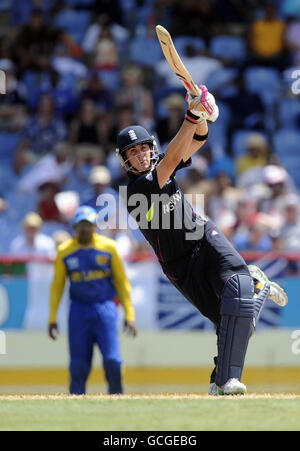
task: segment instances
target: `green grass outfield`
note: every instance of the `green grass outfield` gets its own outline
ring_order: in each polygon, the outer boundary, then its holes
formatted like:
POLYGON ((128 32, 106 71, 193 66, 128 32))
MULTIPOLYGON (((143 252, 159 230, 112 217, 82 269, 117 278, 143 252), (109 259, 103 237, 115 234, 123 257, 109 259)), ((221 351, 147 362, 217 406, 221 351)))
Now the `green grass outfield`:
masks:
POLYGON ((236 397, 210 397, 206 395, 165 393, 163 394, 136 394, 117 396, 99 395, 71 396, 63 394, 51 395, 10 395, 0 396, 0 430, 44 430, 63 430, 130 431, 192 431, 215 430, 288 430, 292 431, 300 430, 300 396, 289 394, 252 394, 236 397))

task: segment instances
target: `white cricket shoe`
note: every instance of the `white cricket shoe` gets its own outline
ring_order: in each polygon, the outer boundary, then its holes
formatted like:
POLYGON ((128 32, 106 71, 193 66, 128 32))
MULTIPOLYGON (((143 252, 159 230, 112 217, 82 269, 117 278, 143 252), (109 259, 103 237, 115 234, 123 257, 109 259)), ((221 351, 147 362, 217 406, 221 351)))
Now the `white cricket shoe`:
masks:
POLYGON ((235 395, 244 394, 248 391, 247 390, 246 386, 237 379, 235 378, 230 378, 225 384, 222 388, 224 393, 224 395, 235 395))
POLYGON ((263 271, 258 267, 255 265, 248 265, 249 270, 252 277, 253 278, 257 280, 263 285, 267 282, 270 286, 270 292, 269 297, 273 302, 282 307, 286 305, 288 301, 287 295, 284 291, 276 282, 270 281, 263 271))
POLYGON ((212 396, 233 395, 241 395, 246 394, 247 390, 246 386, 237 379, 235 378, 230 378, 222 387, 218 387, 215 383, 210 383, 208 394, 212 396))

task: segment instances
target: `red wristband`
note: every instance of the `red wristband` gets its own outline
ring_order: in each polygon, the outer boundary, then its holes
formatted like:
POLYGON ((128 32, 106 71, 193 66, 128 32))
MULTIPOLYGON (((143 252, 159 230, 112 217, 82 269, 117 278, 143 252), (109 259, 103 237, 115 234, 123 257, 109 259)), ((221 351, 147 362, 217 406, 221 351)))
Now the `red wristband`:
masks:
POLYGON ((200 118, 192 113, 188 110, 185 116, 185 119, 190 122, 194 124, 198 124, 200 118))

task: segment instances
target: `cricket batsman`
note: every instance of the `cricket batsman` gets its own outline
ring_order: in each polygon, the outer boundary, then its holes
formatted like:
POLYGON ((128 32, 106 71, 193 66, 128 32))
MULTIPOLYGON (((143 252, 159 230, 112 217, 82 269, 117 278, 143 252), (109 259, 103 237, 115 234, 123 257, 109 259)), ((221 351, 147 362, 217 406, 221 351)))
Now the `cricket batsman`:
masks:
POLYGON ((201 148, 208 138, 208 128, 207 121, 213 122, 218 118, 219 112, 213 96, 202 84, 199 97, 187 96, 188 109, 180 129, 167 148, 165 154, 158 156, 158 149, 154 139, 143 126, 133 125, 120 131, 117 138, 117 155, 129 178, 127 189, 127 207, 130 214, 135 218, 143 235, 153 248, 161 265, 163 271, 172 284, 205 316, 215 324, 217 335, 217 356, 214 360, 216 365, 211 375, 209 395, 229 395, 244 394, 247 388, 241 381, 248 342, 255 328, 265 301, 268 297, 281 306, 287 304, 287 297, 281 287, 267 279, 263 272, 257 267, 248 268, 244 260, 211 220, 196 213, 177 184, 175 176, 177 171, 190 165, 192 155, 201 148))
POLYGON ((97 212, 91 207, 87 206, 80 206, 77 211, 73 223, 75 236, 59 246, 55 264, 54 276, 50 291, 50 310, 48 332, 52 339, 56 338, 58 330, 56 319, 59 305, 67 277, 70 283, 70 307, 68 329, 68 333, 70 357, 70 393, 79 395, 86 393, 86 383, 91 367, 94 344, 98 345, 103 357, 103 365, 108 386, 108 394, 119 394, 123 392, 121 373, 121 362, 118 332, 118 321, 117 308, 113 298, 117 296, 125 311, 125 327, 131 335, 136 336, 135 315, 130 296, 131 286, 126 276, 122 262, 117 250, 115 242, 111 239, 95 233, 97 212))

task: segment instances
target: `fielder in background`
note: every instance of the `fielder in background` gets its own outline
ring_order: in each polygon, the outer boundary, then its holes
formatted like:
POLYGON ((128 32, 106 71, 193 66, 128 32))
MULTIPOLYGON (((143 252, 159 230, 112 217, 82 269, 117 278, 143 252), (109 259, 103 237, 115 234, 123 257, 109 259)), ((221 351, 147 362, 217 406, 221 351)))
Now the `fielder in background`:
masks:
POLYGON ((108 386, 108 394, 118 394, 123 392, 121 373, 121 362, 118 329, 118 321, 117 308, 113 299, 117 296, 125 311, 125 327, 131 335, 136 336, 135 315, 130 296, 131 287, 125 273, 123 265, 114 241, 104 236, 95 233, 97 212, 91 207, 83 206, 77 210, 73 224, 75 236, 59 246, 55 266, 55 272, 50 291, 50 309, 48 333, 53 340, 57 337, 58 327, 56 322, 57 312, 67 276, 70 282, 70 297, 71 301, 69 317, 68 332, 70 356, 70 394, 80 394, 86 393, 86 383, 91 367, 94 343, 98 345, 103 357, 103 365, 108 386))
POLYGON ((233 246, 210 220, 194 211, 176 182, 175 176, 177 171, 191 164, 191 156, 206 142, 208 135, 207 121, 214 122, 218 116, 218 108, 213 97, 204 86, 200 86, 200 96, 188 98, 188 110, 179 131, 167 147, 165 155, 158 155, 158 149, 154 139, 143 127, 134 125, 121 130, 117 139, 117 156, 130 179, 127 189, 127 207, 129 212, 136 220, 143 234, 154 250, 165 274, 171 282, 200 312, 211 320, 216 325, 218 355, 215 359, 216 367, 212 373, 209 394, 216 395, 242 394, 246 392, 246 387, 241 381, 248 342, 255 328, 265 301, 268 297, 281 306, 286 304, 287 298, 281 287, 267 280, 263 272, 256 267, 249 268, 233 246), (139 208, 134 200, 141 203, 139 208))

